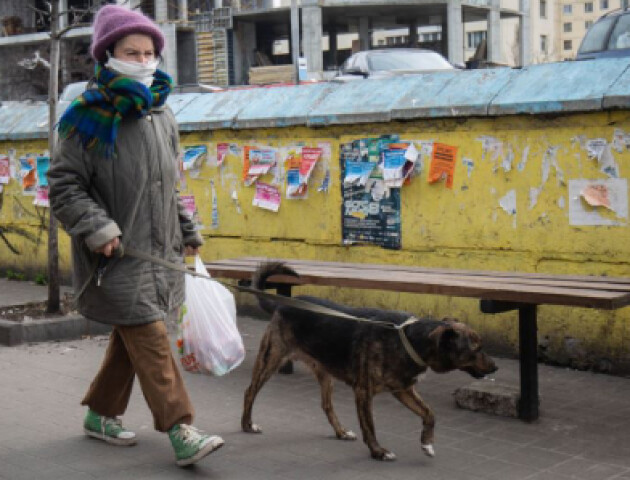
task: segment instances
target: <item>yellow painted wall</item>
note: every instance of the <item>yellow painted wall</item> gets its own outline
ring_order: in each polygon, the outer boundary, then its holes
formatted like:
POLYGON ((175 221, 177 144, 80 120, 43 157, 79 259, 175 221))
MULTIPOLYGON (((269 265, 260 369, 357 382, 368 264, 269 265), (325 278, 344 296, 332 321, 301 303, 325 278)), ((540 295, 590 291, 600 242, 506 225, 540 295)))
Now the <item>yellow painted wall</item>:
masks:
MULTIPOLYGON (((611 143, 616 129, 630 133, 629 112, 608 112, 547 117, 522 116, 475 119, 420 120, 403 123, 348 125, 314 129, 298 128, 208 131, 182 134, 182 145, 208 145, 210 158, 195 178, 187 175, 185 193, 194 193, 207 241, 201 252, 205 260, 246 255, 416 265, 436 267, 570 274, 592 274, 630 277, 630 232, 627 218, 617 218, 621 226, 570 226, 568 182, 577 179, 607 179, 596 159, 590 159, 584 146, 589 139, 602 138, 611 143), (401 190, 402 250, 395 251, 373 246, 342 246, 339 145, 354 139, 396 133, 404 140, 433 141, 459 147, 453 189, 446 189, 443 183, 429 184, 426 179, 430 161, 425 159, 422 174, 401 190), (283 200, 277 214, 251 205, 255 187, 245 187, 241 181, 242 157, 229 155, 221 169, 215 165, 216 145, 222 142, 288 148, 301 144, 312 146, 329 142, 332 156, 320 164, 313 173, 308 200, 283 200), (516 192, 516 215, 510 215, 498 203, 510 189, 516 192), (492 137, 504 145, 497 157, 483 149, 482 137, 492 137), (216 190, 218 209, 218 229, 212 229, 212 183, 216 190), (328 163, 331 181, 329 193, 317 192, 328 163), (531 206, 530 189, 541 188, 536 203, 531 206), (511 168, 508 172, 502 163, 513 153, 511 168), (470 159, 474 165, 470 174, 462 158, 470 159), (543 183, 545 164, 549 165, 548 179, 543 183)), ((542 306, 539 310, 539 339, 550 361, 600 369, 630 371, 630 309, 608 312, 587 309, 542 306)), ((477 300, 356 290, 306 287, 299 290, 355 305, 366 304, 424 314, 456 316, 478 329, 488 341, 512 352, 517 343, 516 313, 481 315, 477 300)), ((45 232, 39 233, 39 220, 30 214, 35 208, 15 206, 28 203, 14 183, 5 190, 0 227, 18 226, 43 238, 39 244, 10 233, 6 236, 24 249, 19 258, 0 244, 0 268, 44 268, 45 232)), ((18 154, 45 149, 44 141, 37 143, 0 142, 0 154, 15 147, 18 154)), ((611 150, 622 178, 629 178, 630 153, 624 145, 622 151, 611 150)), ((68 240, 61 236, 64 269, 68 267, 68 240)), ((607 219, 616 215, 599 208, 607 219)))

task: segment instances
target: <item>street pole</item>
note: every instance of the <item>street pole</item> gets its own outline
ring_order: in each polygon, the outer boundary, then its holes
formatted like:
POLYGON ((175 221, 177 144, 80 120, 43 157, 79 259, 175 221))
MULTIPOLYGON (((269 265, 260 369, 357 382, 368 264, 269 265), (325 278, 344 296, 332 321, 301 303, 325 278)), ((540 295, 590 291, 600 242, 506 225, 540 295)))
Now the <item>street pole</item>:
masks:
MULTIPOLYGON (((51 163, 55 145, 55 128, 57 113, 58 91, 58 79, 60 51, 59 24, 59 0, 53 0, 51 3, 50 32, 50 70, 48 95, 49 111, 49 121, 48 144, 49 154, 51 163)), ((56 220, 49 207, 48 250, 48 292, 47 313, 57 313, 60 309, 60 296, 59 273, 58 231, 56 220)))
POLYGON ((292 62, 294 66, 295 83, 299 85, 299 63, 298 59, 300 52, 300 41, 299 18, 299 8, 296 0, 291 0, 291 34, 292 56, 292 62))

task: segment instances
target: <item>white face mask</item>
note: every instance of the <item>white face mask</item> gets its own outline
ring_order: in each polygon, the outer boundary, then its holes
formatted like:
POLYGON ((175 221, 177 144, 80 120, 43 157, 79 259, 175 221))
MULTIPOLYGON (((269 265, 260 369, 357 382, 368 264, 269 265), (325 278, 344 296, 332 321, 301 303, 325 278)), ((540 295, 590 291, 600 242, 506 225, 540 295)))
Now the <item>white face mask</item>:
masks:
POLYGON ((155 72, 160 61, 156 59, 145 64, 136 62, 131 62, 119 60, 113 57, 110 57, 104 66, 124 76, 132 79, 149 87, 152 85, 155 72))

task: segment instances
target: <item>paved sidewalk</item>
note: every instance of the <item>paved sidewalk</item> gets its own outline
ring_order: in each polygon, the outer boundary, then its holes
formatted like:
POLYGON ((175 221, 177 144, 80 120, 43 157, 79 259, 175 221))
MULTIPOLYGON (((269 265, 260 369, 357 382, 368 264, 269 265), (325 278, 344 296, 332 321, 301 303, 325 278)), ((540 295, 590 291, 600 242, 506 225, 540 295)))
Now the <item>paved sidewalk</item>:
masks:
MULTIPOLYGON (((376 397, 374 408, 377 435, 382 445, 397 453, 397 461, 385 463, 372 460, 363 442, 337 441, 320 408, 319 388, 309 372, 299 364, 294 375, 275 375, 261 392, 254 407, 254 420, 265 430, 262 435, 243 434, 239 429, 242 401, 265 321, 241 316, 239 325, 245 340, 248 355, 241 368, 221 378, 184 374, 197 413, 196 426, 225 437, 226 446, 189 470, 176 467, 167 437, 153 430, 151 417, 137 384, 124 423, 138 433, 139 443, 134 447, 115 447, 84 437, 81 425, 85 409, 78 404, 101 361, 107 342, 107 337, 0 348, 0 479, 181 479, 200 478, 245 480, 250 479, 332 479, 355 480, 390 479, 497 480, 630 479, 630 379, 540 366, 541 419, 534 424, 457 409, 451 393, 473 379, 459 372, 442 375, 430 373, 419 383, 419 390, 436 412, 436 458, 424 457, 419 448, 420 421, 387 393, 376 397)), ((338 416, 347 427, 359 433, 353 398, 348 387, 337 382, 334 399, 338 416)), ((497 382, 517 383, 518 362, 498 358, 497 382)), ((0 305, 5 293, 0 284, 0 305)))

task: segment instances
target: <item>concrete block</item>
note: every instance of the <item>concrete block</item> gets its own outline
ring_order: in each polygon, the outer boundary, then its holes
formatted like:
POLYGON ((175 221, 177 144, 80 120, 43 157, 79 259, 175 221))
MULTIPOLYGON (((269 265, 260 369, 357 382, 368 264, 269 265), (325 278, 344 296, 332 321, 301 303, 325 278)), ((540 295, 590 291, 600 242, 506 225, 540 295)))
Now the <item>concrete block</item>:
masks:
POLYGON ((80 315, 72 315, 68 316, 43 319, 36 319, 25 322, 17 322, 0 319, 0 344, 11 346, 17 345, 23 343, 28 343, 52 341, 76 339, 89 335, 97 335, 106 334, 111 331, 111 326, 88 320, 80 315))
POLYGON ((518 403, 520 396, 519 388, 504 384, 487 381, 477 381, 467 386, 457 389, 453 394, 458 407, 475 411, 480 411, 496 415, 518 418, 518 403))

